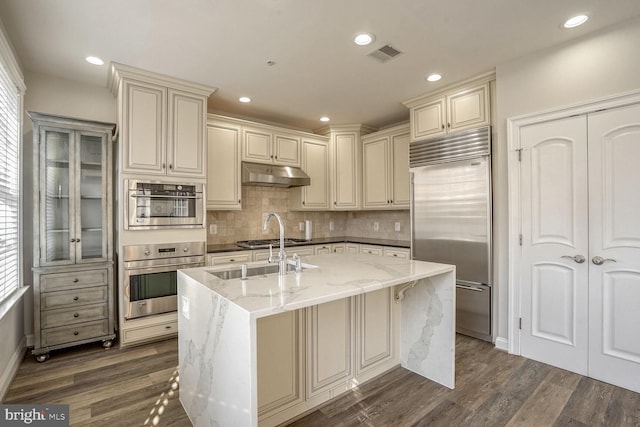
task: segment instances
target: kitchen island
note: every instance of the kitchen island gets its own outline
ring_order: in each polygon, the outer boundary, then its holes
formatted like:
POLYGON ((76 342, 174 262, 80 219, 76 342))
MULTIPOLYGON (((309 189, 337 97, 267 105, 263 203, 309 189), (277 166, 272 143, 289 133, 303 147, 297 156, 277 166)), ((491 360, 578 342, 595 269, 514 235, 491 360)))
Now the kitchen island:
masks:
POLYGON ((205 267, 178 271, 178 297, 180 400, 194 426, 257 426, 278 424, 356 386, 370 377, 399 364, 408 369, 451 388, 454 384, 455 334, 455 266, 359 254, 313 255, 303 258, 304 271, 253 276, 246 279, 222 279, 212 273, 226 267, 205 267), (369 363, 377 369, 365 370, 368 340, 379 341, 378 336, 386 336, 390 344, 389 355, 380 363, 369 363), (378 315, 374 310, 385 305, 366 305, 366 296, 386 294, 393 298, 388 310, 378 315), (271 387, 281 389, 289 384, 292 391, 267 405, 262 404, 271 387), (346 363, 342 375, 328 373, 324 358, 346 363), (283 317, 292 321, 273 325, 294 325, 290 328, 271 329, 267 337, 262 336, 270 329, 266 321, 283 317), (377 327, 381 318, 389 318, 389 331, 367 329, 366 321, 377 327), (294 375, 284 385, 274 383, 288 377, 281 368, 292 364, 294 375), (273 378, 273 385, 265 381, 259 384, 258 378, 273 378), (335 337, 346 347, 330 342, 335 337))

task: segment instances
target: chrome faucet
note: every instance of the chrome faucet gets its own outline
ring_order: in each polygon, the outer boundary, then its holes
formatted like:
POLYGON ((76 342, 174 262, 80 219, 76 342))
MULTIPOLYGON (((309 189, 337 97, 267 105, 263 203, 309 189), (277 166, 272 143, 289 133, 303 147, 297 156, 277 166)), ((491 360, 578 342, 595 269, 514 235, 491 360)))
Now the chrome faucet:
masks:
MULTIPOLYGON (((284 225, 282 220, 279 214, 275 213, 269 213, 265 219, 263 227, 263 230, 267 230, 269 222, 272 217, 276 218, 279 224, 280 240, 280 246, 278 262, 279 268, 279 275, 285 275, 287 271, 286 253, 284 249, 284 225)), ((273 262, 272 250, 272 246, 270 244, 270 250, 269 263, 273 262)))

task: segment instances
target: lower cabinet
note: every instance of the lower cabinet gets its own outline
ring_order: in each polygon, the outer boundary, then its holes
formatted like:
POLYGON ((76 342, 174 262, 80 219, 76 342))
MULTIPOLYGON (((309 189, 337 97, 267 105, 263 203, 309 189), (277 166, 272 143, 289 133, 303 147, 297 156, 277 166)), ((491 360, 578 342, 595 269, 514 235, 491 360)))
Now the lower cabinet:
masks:
POLYGON ((253 261, 252 251, 248 250, 249 251, 238 251, 207 254, 207 266, 215 266, 228 264, 241 263, 245 263, 253 261))
POLYGON ((334 244, 329 244, 319 245, 315 247, 315 255, 324 254, 341 253, 345 253, 346 247, 345 243, 336 243, 334 244))
POLYGON ((399 364, 398 339, 399 312, 393 298, 394 290, 390 288, 264 318, 258 320, 257 329, 258 406, 260 426, 273 426, 278 425, 311 409, 394 367, 399 364))

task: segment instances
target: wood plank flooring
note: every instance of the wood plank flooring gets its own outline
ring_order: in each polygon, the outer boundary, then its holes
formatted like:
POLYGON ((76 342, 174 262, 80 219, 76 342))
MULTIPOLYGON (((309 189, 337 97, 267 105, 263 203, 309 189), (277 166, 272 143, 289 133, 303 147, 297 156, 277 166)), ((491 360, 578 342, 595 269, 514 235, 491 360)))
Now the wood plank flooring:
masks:
MULTIPOLYGON (((617 426, 640 426, 640 394, 530 360, 497 351, 492 344, 458 335, 456 349, 456 390, 451 390, 401 368, 397 368, 332 401, 289 425, 293 427, 386 426, 617 426)), ((53 353, 51 359, 41 365, 28 355, 23 362, 3 403, 64 403, 70 405, 71 426, 192 426, 178 401, 177 346, 175 339, 133 348, 103 350, 99 344, 53 353)))

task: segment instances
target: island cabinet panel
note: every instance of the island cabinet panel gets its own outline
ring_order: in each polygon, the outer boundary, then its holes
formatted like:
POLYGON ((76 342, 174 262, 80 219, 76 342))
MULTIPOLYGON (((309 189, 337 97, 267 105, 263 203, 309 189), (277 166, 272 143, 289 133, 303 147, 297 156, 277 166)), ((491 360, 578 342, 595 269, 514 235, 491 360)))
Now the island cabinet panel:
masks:
POLYGON ((353 377, 353 350, 352 339, 354 330, 353 307, 353 297, 313 306, 307 309, 307 396, 311 397, 327 391, 331 398, 336 388, 346 391, 348 381, 353 377))
POLYGON ((397 308, 393 296, 393 288, 387 288, 357 296, 356 307, 356 333, 357 337, 356 360, 356 377, 361 381, 366 380, 399 363, 394 343, 397 325, 397 308), (372 374, 366 378, 362 376, 370 373, 372 374), (382 368, 379 373, 375 368, 382 368))
POLYGON ((257 357, 258 389, 258 417, 271 416, 305 400, 304 379, 304 347, 300 344, 304 343, 303 316, 303 310, 296 310, 258 319, 257 324, 257 357))

